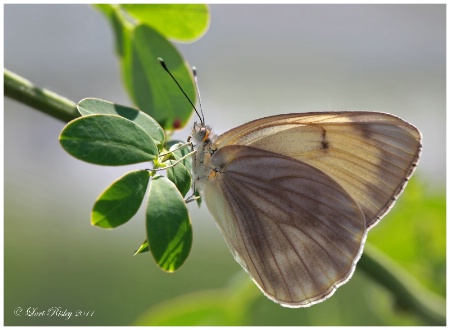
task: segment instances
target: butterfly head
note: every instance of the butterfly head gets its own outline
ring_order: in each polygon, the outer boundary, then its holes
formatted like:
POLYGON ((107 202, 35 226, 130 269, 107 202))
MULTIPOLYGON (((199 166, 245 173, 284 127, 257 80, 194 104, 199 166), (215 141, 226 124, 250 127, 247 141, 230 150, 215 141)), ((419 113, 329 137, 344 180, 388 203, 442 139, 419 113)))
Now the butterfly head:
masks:
POLYGON ((191 136, 193 141, 195 144, 200 143, 206 143, 210 142, 211 134, 211 127, 208 126, 201 123, 200 124, 196 122, 195 121, 191 136))

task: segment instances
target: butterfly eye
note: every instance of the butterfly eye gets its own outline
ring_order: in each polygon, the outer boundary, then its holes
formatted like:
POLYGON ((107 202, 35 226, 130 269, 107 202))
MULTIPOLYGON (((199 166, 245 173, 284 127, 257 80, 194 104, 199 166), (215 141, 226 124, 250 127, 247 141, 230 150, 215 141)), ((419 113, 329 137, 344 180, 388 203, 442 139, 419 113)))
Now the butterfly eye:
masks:
POLYGON ((209 131, 206 127, 202 127, 201 132, 200 130, 201 136, 201 141, 203 142, 207 141, 207 138, 208 140, 210 129, 209 131))

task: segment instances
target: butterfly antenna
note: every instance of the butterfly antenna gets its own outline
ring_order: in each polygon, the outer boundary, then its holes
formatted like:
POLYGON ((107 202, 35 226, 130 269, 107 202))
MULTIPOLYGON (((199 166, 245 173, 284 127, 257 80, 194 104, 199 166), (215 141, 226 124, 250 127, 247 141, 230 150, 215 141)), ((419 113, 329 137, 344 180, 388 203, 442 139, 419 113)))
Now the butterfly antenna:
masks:
POLYGON ((177 85, 178 87, 181 91, 192 106, 200 120, 203 125, 204 123, 204 121, 197 110, 195 106, 189 98, 183 89, 175 78, 169 70, 166 65, 163 59, 162 58, 158 58, 158 60, 165 71, 167 72, 177 85))
POLYGON ((198 85, 197 74, 197 70, 195 66, 193 66, 192 69, 193 74, 194 78, 195 85, 198 97, 199 104, 200 108, 200 110, 202 117, 202 124, 204 124, 205 123, 201 100, 199 87, 198 85))

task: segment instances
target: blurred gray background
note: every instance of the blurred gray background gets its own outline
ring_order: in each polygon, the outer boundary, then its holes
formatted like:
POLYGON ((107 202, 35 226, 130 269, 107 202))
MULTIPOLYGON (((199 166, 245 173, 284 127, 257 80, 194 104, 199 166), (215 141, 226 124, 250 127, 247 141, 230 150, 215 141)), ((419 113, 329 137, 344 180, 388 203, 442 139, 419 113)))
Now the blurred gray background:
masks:
MULTIPOLYGON (((366 110, 392 113, 416 125, 424 136, 423 154, 416 175, 426 182, 429 190, 441 190, 445 188, 446 130, 445 85, 446 58, 445 31, 445 5, 211 5, 211 24, 206 34, 194 44, 175 44, 188 62, 197 67, 206 121, 219 133, 250 120, 269 115, 295 112, 354 110, 366 110)), ((190 208, 194 229, 194 244, 191 257, 177 274, 168 275, 158 270, 148 254, 131 257, 146 235, 143 209, 126 226, 110 231, 93 228, 89 222, 91 208, 96 198, 109 184, 131 168, 143 168, 139 166, 112 168, 90 165, 72 158, 59 146, 58 137, 64 123, 6 98, 4 102, 5 248, 5 324, 69 324, 59 320, 14 318, 12 310, 17 307, 62 305, 96 310, 96 318, 75 321, 70 324, 128 324, 152 304, 186 291, 223 286, 239 268, 229 253, 205 206, 199 209, 193 202, 190 208)), ((4 66, 38 85, 47 88, 76 102, 85 97, 95 97, 131 106, 121 81, 111 28, 101 14, 88 5, 4 5, 4 66)), ((190 131, 189 127, 175 134, 174 138, 185 140, 190 131)))

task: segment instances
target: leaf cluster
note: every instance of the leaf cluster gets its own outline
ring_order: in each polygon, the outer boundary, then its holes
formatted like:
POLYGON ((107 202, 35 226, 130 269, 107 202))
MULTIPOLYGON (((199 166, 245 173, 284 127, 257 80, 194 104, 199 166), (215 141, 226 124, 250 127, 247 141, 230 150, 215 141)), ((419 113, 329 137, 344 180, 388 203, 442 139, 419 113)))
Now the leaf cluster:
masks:
POLYGON ((192 106, 183 97, 170 77, 162 68, 156 58, 163 57, 170 65, 170 70, 191 100, 195 102, 195 88, 191 71, 181 55, 168 39, 186 42, 199 38, 207 29, 209 22, 209 14, 207 5, 151 5, 126 4, 122 5, 96 5, 112 25, 116 41, 116 52, 118 56, 125 86, 132 100, 139 110, 94 98, 83 99, 76 106, 82 116, 68 123, 61 132, 59 140, 63 148, 71 155, 86 162, 99 165, 116 166, 140 163, 148 163, 145 168, 126 173, 104 190, 96 200, 91 215, 91 223, 97 227, 110 229, 125 224, 136 214, 142 203, 148 190, 146 206, 146 239, 134 254, 150 251, 159 267, 168 272, 176 271, 186 260, 192 246, 192 229, 185 198, 191 187, 191 161, 187 154, 191 151, 188 144, 177 141, 169 141, 171 132, 186 125, 193 111, 192 106), (163 169, 167 169, 167 178, 156 173, 163 169))

